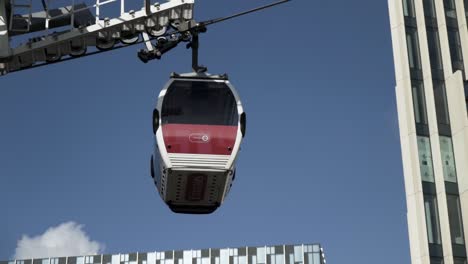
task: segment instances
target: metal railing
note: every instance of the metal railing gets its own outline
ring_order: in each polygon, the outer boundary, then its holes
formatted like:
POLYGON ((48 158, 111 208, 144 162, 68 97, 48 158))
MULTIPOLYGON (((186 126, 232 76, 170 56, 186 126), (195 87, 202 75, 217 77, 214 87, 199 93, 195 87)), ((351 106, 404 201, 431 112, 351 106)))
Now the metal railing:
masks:
POLYGON ((49 30, 50 21, 52 20, 61 18, 67 16, 71 16, 70 23, 70 27, 75 27, 75 17, 78 13, 94 9, 96 24, 100 19, 101 7, 114 2, 120 2, 120 13, 121 15, 125 13, 125 0, 96 0, 95 4, 93 5, 77 8, 76 9, 75 0, 71 0, 71 8, 70 13, 68 13, 51 17, 50 12, 50 3, 55 0, 47 0, 46 15, 45 28, 49 30))

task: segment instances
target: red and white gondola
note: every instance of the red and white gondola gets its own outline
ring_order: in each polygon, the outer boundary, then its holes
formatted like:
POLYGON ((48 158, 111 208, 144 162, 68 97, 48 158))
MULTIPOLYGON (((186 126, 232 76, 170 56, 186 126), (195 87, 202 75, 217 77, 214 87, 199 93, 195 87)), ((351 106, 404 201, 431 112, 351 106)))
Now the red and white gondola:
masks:
POLYGON ((151 161, 151 173, 159 193, 171 210, 177 213, 206 214, 212 213, 223 203, 235 177, 235 164, 245 132, 246 124, 246 117, 238 93, 229 81, 226 75, 211 75, 204 73, 190 73, 180 75, 174 74, 159 95, 156 107, 153 112, 153 130, 156 143, 151 161))

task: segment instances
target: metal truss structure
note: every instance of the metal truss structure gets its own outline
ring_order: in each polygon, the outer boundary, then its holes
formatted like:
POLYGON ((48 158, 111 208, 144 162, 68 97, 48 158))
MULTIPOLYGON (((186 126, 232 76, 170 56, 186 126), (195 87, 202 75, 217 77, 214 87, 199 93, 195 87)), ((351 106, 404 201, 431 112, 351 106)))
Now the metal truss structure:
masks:
POLYGON ((138 10, 126 10, 126 0, 83 0, 79 3, 74 2, 78 0, 41 0, 39 11, 33 4, 33 0, 0 0, 0 76, 8 73, 51 64, 121 48, 140 43, 144 43, 146 47, 138 52, 138 57, 144 62, 155 59, 160 59, 163 54, 173 49, 181 42, 188 42, 187 47, 192 49, 192 67, 195 72, 202 72, 207 71, 205 67, 198 65, 199 34, 206 32, 207 26, 278 5, 292 0, 280 0, 274 3, 226 17, 199 22, 193 20, 193 12, 195 0, 169 0, 164 3, 154 3, 150 0, 143 0, 143 6, 138 10), (102 16, 102 10, 113 4, 113 11, 118 10, 120 14, 114 18, 102 16), (64 2, 68 4, 54 7, 54 2, 64 2), (16 46, 12 40, 21 40, 16 46))
MULTIPOLYGON (((177 21, 190 21, 193 17, 194 0, 173 0, 163 3, 153 3, 149 0, 144 0, 141 10, 125 10, 126 0, 95 0, 94 4, 79 3, 75 0, 68 0, 69 5, 52 9, 53 2, 62 0, 42 0, 41 10, 34 11, 33 0, 0 0, 0 75, 29 68, 48 64, 103 51, 110 50, 140 42, 148 42, 154 38, 164 35, 172 22, 177 21), (102 17, 101 13, 103 9, 113 4, 113 9, 120 9, 120 16, 114 18, 102 17), (23 43, 13 47, 12 37, 24 39, 23 43), (35 32, 46 35, 33 36, 35 32), (92 47, 94 51, 88 52, 88 47, 92 47)), ((151 47, 150 43, 146 46, 151 47)))

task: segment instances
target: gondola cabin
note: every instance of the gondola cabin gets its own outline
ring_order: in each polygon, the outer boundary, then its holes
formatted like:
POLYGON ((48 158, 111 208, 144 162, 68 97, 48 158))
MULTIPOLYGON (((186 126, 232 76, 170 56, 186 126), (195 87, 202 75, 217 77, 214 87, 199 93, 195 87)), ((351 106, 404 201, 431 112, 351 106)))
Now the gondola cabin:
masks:
POLYGON ((203 73, 190 73, 181 75, 174 74, 159 95, 157 105, 153 112, 153 129, 156 143, 151 161, 151 173, 158 191, 171 210, 177 213, 202 214, 212 213, 222 204, 229 191, 235 176, 235 164, 242 140, 245 134, 246 120, 242 105, 237 92, 228 79, 226 75, 211 75, 203 73))

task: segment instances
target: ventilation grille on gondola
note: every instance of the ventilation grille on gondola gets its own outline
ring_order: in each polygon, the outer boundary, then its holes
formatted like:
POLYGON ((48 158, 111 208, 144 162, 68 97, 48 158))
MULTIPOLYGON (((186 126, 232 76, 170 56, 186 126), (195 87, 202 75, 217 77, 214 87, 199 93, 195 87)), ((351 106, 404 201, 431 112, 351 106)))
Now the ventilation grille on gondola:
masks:
POLYGON ((228 155, 211 155, 189 154, 169 154, 169 158, 173 168, 195 168, 218 169, 227 169, 226 167, 228 163, 230 156, 228 155))

